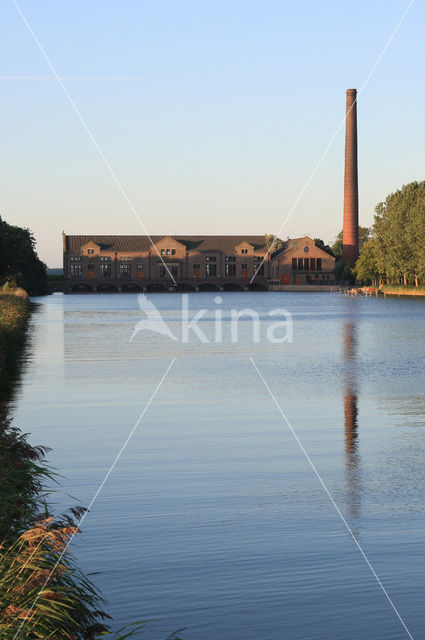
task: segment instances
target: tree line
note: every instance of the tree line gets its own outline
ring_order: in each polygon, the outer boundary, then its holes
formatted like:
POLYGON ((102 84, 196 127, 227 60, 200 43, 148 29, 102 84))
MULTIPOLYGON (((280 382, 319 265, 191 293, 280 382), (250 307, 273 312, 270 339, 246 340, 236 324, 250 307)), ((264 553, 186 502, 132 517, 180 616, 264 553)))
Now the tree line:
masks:
POLYGON ((355 274, 357 278, 381 285, 386 284, 419 285, 425 282, 425 181, 409 183, 388 196, 385 201, 378 204, 375 209, 374 223, 370 231, 370 237, 362 248, 359 258, 355 266, 355 274))
POLYGON ((46 276, 46 266, 38 257, 36 250, 36 242, 32 232, 28 229, 17 226, 10 225, 0 217, 0 287, 7 282, 13 286, 21 287, 32 295, 42 294, 46 292, 47 283, 46 276))

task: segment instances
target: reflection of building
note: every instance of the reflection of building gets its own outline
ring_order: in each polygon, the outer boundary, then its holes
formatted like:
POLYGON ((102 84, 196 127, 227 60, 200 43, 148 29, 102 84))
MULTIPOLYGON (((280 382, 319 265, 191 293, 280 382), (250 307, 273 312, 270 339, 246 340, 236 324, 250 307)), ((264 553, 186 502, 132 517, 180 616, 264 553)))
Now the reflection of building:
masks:
POLYGON ((348 507, 352 516, 358 516, 360 505, 360 489, 359 466, 358 443, 358 402, 356 378, 356 352, 357 344, 356 327, 353 322, 347 322, 343 328, 343 350, 344 366, 345 370, 344 375, 344 415, 345 437, 346 467, 346 471, 348 502, 348 507))
POLYGON ((180 288, 199 289, 230 288, 241 289, 250 285, 254 275, 253 287, 265 286, 270 278, 275 278, 284 283, 324 282, 333 279, 334 258, 315 246, 314 241, 307 237, 287 241, 282 249, 272 255, 267 255, 265 236, 152 236, 85 236, 63 235, 64 275, 69 290, 108 291, 167 290, 174 280, 180 288))

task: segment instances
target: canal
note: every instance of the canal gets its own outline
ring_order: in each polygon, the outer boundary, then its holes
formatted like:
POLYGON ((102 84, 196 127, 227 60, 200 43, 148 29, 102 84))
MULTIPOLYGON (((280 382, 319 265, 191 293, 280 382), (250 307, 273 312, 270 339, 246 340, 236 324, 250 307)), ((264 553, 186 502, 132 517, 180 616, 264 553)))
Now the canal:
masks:
POLYGON ((107 600, 115 629, 137 619, 149 620, 143 638, 162 640, 177 629, 185 640, 327 639, 396 639, 409 637, 394 608, 415 639, 425 635, 425 392, 425 300, 402 298, 352 298, 326 293, 253 292, 249 293, 197 293, 185 298, 190 318, 200 312, 199 329, 209 343, 190 330, 188 340, 182 340, 182 295, 162 294, 148 296, 174 338, 146 329, 136 294, 60 295, 35 299, 27 361, 12 407, 15 424, 30 434, 31 443, 50 446, 49 462, 61 475, 61 488, 54 488, 50 500, 58 512, 77 502, 88 505, 130 434, 130 438, 84 522, 83 534, 72 546, 85 572, 102 572, 93 578, 107 600), (271 342, 266 329, 279 318, 279 309, 289 311, 294 340, 271 342), (231 328, 232 314, 250 308, 239 320, 236 341, 231 328), (259 340, 253 341, 254 316, 259 318, 259 340), (376 572, 374 576, 358 546, 376 572))

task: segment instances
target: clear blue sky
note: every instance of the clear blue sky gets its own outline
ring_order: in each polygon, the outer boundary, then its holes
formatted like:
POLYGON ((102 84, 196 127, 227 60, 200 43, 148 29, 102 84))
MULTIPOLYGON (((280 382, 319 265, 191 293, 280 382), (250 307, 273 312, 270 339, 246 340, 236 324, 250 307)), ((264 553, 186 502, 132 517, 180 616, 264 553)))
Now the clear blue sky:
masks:
MULTIPOLYGON (((71 94, 150 233, 273 233, 279 228, 345 113, 345 88, 360 87, 409 2, 392 0, 224 1, 73 0, 69 2, 22 0, 21 7, 71 94)), ((143 233, 101 160, 11 2, 2 0, 0 8, 0 80, 1 94, 0 213, 7 221, 32 228, 37 239, 39 254, 51 267, 61 265, 61 233, 143 233)), ((417 0, 359 100, 360 223, 367 226, 372 222, 374 206, 394 189, 413 179, 425 179, 425 78, 424 2, 417 0)), ((281 236, 310 235, 331 241, 342 226, 344 134, 342 130, 281 236)))

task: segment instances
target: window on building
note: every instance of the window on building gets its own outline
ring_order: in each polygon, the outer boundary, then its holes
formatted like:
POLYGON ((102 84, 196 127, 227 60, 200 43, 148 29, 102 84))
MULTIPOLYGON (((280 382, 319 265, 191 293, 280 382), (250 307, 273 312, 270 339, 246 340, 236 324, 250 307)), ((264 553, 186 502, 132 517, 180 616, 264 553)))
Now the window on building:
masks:
POLYGON ((200 269, 200 264, 198 263, 194 263, 193 266, 193 272, 199 271, 200 269))
POLYGON ((309 269, 309 258, 304 258, 304 270, 308 271, 309 269))
POLYGON ((292 258, 292 270, 297 270, 297 258, 292 258))
POLYGON ((263 277, 264 275, 264 261, 262 257, 256 256, 258 257, 254 257, 253 272, 253 274, 258 276, 259 277, 263 277))
POLYGON ((225 259, 225 276, 228 277, 235 277, 236 275, 236 257, 234 256, 226 256, 225 259))
POLYGON ((138 263, 137 265, 137 269, 138 271, 142 271, 144 267, 142 263, 138 263))
POLYGON ((160 278, 166 278, 167 276, 167 271, 165 266, 164 265, 160 265, 159 272, 160 278))
POLYGON ((170 249, 166 249, 166 255, 170 255, 171 253, 170 249))
POLYGON ((303 258, 298 258, 298 270, 303 270, 303 266, 304 262, 303 263, 303 258))
POLYGON ((316 270, 316 259, 314 258, 310 258, 310 269, 312 270, 316 270))
POLYGON ((217 260, 216 256, 206 256, 206 277, 216 277, 217 273, 217 263, 216 265, 217 260))
POLYGON ((165 249, 161 249, 161 255, 165 255, 165 249))
POLYGON ((171 250, 171 255, 176 255, 176 250, 174 249, 171 250))
POLYGON ((79 262, 71 262, 70 268, 70 272, 72 277, 81 277, 82 275, 82 264, 79 262))
POLYGON ((111 276, 111 259, 109 258, 101 257, 100 268, 100 275, 101 277, 110 278, 111 276))
POLYGON ((319 272, 322 268, 322 260, 321 258, 317 258, 316 261, 316 265, 318 271, 319 269, 319 272))
POLYGON ((243 263, 241 266, 242 271, 243 270, 247 270, 248 269, 248 265, 247 263, 243 263))
POLYGON ((171 265, 170 270, 173 277, 173 278, 177 278, 178 274, 178 269, 177 265, 171 265))
POLYGON ((128 262, 122 261, 120 261, 119 268, 119 277, 124 279, 126 278, 130 278, 131 274, 131 266, 128 262))

